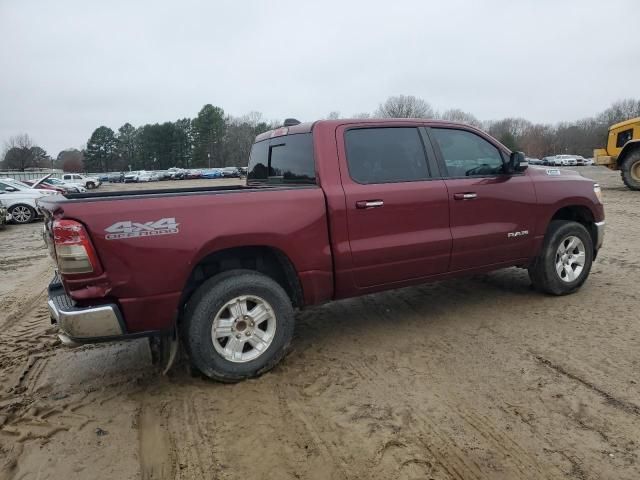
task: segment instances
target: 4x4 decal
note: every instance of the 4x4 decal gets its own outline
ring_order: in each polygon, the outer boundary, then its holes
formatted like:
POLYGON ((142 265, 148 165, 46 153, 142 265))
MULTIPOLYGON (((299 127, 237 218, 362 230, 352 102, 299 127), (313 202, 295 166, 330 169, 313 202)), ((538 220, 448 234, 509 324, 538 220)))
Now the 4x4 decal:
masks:
POLYGON ((175 218, 164 218, 159 220, 142 223, 130 221, 119 221, 105 229, 106 234, 105 239, 110 240, 139 237, 143 237, 160 235, 175 234, 179 232, 178 227, 180 224, 176 222, 175 218))

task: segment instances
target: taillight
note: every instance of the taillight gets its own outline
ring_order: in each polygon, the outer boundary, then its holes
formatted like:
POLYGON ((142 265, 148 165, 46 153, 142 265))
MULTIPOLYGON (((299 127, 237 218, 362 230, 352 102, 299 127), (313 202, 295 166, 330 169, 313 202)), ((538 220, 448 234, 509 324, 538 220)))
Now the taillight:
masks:
POLYGON ((78 274, 97 273, 100 269, 100 265, 95 251, 92 245, 88 235, 83 225, 77 221, 63 219, 53 221, 53 233, 56 257, 60 274, 78 274))

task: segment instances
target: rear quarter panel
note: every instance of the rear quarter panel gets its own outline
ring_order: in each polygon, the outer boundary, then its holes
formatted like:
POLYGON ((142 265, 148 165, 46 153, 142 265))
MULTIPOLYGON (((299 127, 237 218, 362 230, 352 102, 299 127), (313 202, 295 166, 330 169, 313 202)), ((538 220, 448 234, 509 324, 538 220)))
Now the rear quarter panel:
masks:
POLYGON ((64 280, 71 297, 78 299, 98 294, 118 299, 125 311, 125 318, 131 331, 155 330, 169 327, 174 320, 180 296, 188 278, 196 264, 209 254, 228 248, 247 246, 265 246, 278 249, 288 257, 299 274, 314 284, 312 293, 302 285, 306 300, 319 301, 306 295, 332 297, 332 268, 323 191, 317 187, 219 193, 202 192, 189 194, 128 197, 117 197, 110 199, 68 201, 61 204, 56 216, 80 221, 86 226, 104 269, 104 274, 98 279, 64 280), (143 237, 108 239, 106 229, 118 222, 155 222, 164 218, 175 218, 178 233, 143 237), (91 290, 92 284, 102 287, 91 290))

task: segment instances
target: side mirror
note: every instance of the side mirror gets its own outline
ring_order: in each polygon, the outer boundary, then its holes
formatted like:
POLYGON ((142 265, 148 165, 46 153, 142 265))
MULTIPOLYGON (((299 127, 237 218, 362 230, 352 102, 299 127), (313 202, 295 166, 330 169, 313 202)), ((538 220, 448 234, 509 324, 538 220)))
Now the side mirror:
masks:
POLYGON ((13 187, 7 186, 6 188, 5 186, 5 191, 10 192, 14 192, 18 191, 18 189, 13 187))
POLYGON ((509 160, 506 166, 507 173, 515 173, 522 172, 527 169, 528 163, 523 152, 511 152, 509 160))

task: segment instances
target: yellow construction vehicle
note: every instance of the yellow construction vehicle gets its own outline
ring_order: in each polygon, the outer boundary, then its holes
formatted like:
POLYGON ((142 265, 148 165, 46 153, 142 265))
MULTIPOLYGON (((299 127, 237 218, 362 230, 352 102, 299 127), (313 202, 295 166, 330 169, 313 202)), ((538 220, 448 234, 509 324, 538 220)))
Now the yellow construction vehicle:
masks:
POLYGON ((623 181, 627 187, 633 190, 640 190, 640 116, 629 120, 612 125, 609 129, 607 144, 605 149, 598 149, 594 150, 594 161, 596 164, 603 165, 612 170, 620 170, 623 181))

